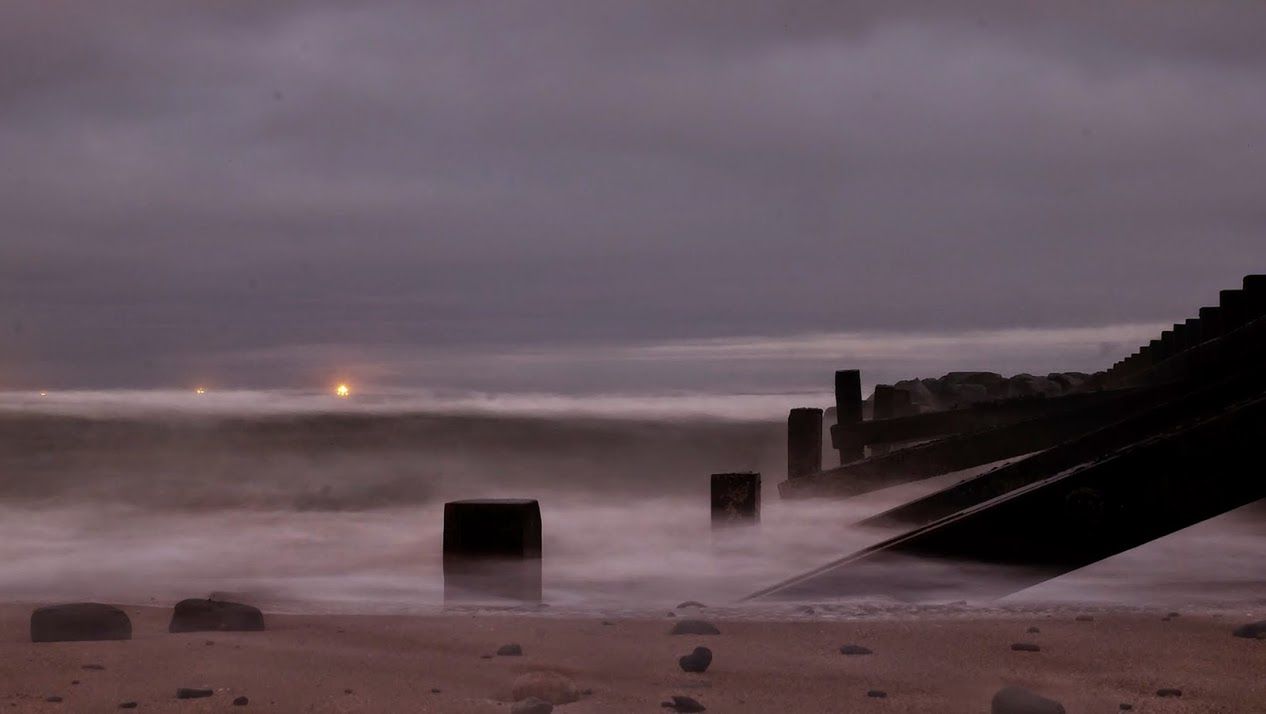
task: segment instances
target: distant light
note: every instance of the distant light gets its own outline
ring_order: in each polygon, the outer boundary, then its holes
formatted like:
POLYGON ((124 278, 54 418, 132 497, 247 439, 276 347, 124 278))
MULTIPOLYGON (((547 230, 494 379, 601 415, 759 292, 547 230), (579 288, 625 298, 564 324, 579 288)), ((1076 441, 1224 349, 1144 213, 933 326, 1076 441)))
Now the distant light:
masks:
POLYGON ((336 387, 335 392, 336 396, 340 398, 346 398, 350 397, 351 391, 349 386, 345 383, 341 383, 336 387))
POLYGON ((202 395, 206 393, 206 389, 203 387, 197 387, 195 390, 195 394, 200 395, 202 395))
POLYGON ((43 397, 48 395, 48 392, 44 391, 40 391, 42 392, 39 392, 39 396, 43 397))

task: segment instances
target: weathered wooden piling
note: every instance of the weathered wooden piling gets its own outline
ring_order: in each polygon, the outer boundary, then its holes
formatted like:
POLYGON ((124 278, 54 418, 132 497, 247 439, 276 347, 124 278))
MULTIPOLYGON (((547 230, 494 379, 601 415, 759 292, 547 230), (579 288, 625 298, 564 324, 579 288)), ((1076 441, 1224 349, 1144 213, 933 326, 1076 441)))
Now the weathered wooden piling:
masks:
POLYGON ((1193 347, 1203 342, 1205 338, 1202 324, 1199 318, 1189 318, 1185 320, 1186 337, 1186 341, 1189 347, 1193 347))
MULTIPOLYGON (((859 370, 840 370, 835 372, 834 386, 837 416, 837 423, 842 426, 862 422, 862 408, 863 402, 859 370)), ((841 463, 848 463, 864 458, 864 444, 839 443, 835 445, 839 451, 841 463)))
POLYGON ((1221 290, 1219 296, 1219 306, 1222 312, 1224 330, 1228 332, 1237 328, 1246 322, 1249 313, 1247 296, 1243 290, 1221 290))
POLYGON ((895 412, 896 388, 890 385, 876 385, 872 401, 872 419, 890 419, 896 416, 895 412))
POLYGON ((761 478, 759 473, 751 472, 711 474, 711 521, 714 528, 733 526, 752 525, 759 523, 761 506, 761 478))
POLYGON ((1201 322, 1203 339, 1208 340, 1221 336, 1224 331, 1222 327, 1221 312, 1220 308, 1215 306, 1200 307, 1198 314, 1201 322))
POLYGON ((1245 295, 1250 319, 1266 317, 1266 275, 1259 274, 1245 276, 1243 280, 1243 291, 1245 295))
POLYGON ((816 473, 822 470, 822 426, 823 410, 816 408, 797 408, 790 411, 787 424, 787 478, 795 478, 816 473))
POLYGON ((444 511, 443 563, 446 600, 502 600, 539 601, 542 596, 541 564, 542 560, 541 536, 542 524, 538 501, 529 499, 481 499, 447 502, 444 511))

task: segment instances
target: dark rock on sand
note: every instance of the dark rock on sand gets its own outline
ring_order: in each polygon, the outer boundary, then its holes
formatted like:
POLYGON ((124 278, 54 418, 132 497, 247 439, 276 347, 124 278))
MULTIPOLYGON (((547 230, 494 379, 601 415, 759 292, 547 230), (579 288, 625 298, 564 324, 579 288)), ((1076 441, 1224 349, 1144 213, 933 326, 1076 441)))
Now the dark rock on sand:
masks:
POLYGON ((1011 651, 1030 652, 1039 652, 1040 648, 1037 644, 1031 643, 1013 643, 1010 647, 1011 651))
POLYGON ((522 647, 518 644, 507 644, 500 647, 495 653, 499 656, 522 656, 523 652, 522 647))
POLYGON ((1089 622, 1094 621, 1094 617, 1090 615, 1080 615, 1075 618, 1075 621, 1082 622, 1089 622))
POLYGON ((840 646, 839 650, 841 654, 850 656, 867 655, 873 654, 873 651, 866 647, 854 644, 847 644, 840 646))
POLYGON ((113 606, 97 603, 72 603, 37 608, 32 614, 30 620, 30 634, 32 642, 123 640, 131 639, 132 627, 129 619, 123 611, 113 606))
POLYGON ((709 648, 700 646, 695 648, 692 653, 683 656, 679 658, 679 665, 683 671, 687 672, 700 673, 705 672, 711 664, 713 657, 713 653, 709 648))
POLYGON ((1019 687, 1005 687, 996 693, 991 702, 991 714, 1066 714, 1066 710, 1060 703, 1019 687))
POLYGON ((265 629, 262 613, 258 608, 240 603, 207 599, 187 599, 180 602, 175 606, 169 628, 171 633, 210 631, 259 631, 265 629))
POLYGON ((439 688, 432 688, 431 691, 432 694, 439 694, 443 691, 439 688))
POLYGON ((118 709, 134 709, 138 707, 138 702, 132 701, 127 701, 119 704, 118 709))
POLYGON ((1249 623, 1241 626, 1235 629, 1232 634, 1236 637, 1254 639, 1266 639, 1266 621, 1259 621, 1257 622, 1249 623))
POLYGON ((678 604, 676 607, 677 609, 692 608, 706 608, 706 605, 700 602, 692 600, 688 600, 678 604))
POLYGON ((1118 706, 1120 711, 1129 711, 1133 710, 1133 706, 1128 703, 1122 703, 1118 706))
POLYGON ((63 698, 60 696, 53 695, 55 696, 49 696, 45 698, 45 701, 51 703, 59 703, 63 702, 63 698))
POLYGON ((245 696, 239 696, 233 700, 232 704, 235 706, 245 706, 249 704, 249 699, 245 696))
POLYGON ((179 699, 190 699, 205 698, 213 696, 213 690, 209 689, 185 688, 178 688, 176 697, 179 699))
POLYGON ((81 669, 85 670, 96 671, 102 671, 106 669, 103 665, 97 664, 86 664, 81 666, 81 669))
POLYGON ((534 697, 530 697, 513 704, 511 708, 511 714, 551 714, 555 706, 549 702, 538 699, 534 697))
POLYGON ((1034 626, 1030 626, 1026 631, 1026 633, 1031 634, 1036 634, 1040 633, 1040 628, 1034 626))
POLYGON ((687 696, 673 695, 670 701, 661 702, 661 707, 668 708, 678 712, 686 713, 701 712, 706 711, 706 707, 696 700, 687 696))
POLYGON ((670 633, 674 635, 720 635, 720 630, 710 623, 700 620, 686 619, 680 621, 675 624, 670 633))
POLYGON ((1162 688, 1157 690, 1156 696, 1164 698, 1177 697, 1181 697, 1182 693, 1181 689, 1173 688, 1162 688))
POLYGON ((868 698, 887 698, 887 693, 882 690, 870 690, 866 693, 868 698))

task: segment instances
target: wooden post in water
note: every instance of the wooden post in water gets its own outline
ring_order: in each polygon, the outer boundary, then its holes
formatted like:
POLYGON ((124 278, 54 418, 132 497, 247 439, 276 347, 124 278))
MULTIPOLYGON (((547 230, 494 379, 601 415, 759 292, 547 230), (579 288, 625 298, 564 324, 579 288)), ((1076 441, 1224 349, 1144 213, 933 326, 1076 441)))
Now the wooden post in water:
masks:
POLYGON ((761 478, 759 473, 750 472, 724 473, 711 475, 711 521, 713 528, 733 526, 752 525, 759 523, 761 503, 761 478))
POLYGON ((487 601, 492 600, 539 601, 542 597, 542 578, 541 517, 538 501, 526 499, 485 499, 447 502, 444 509, 443 560, 445 600, 487 601))
POLYGON ((822 424, 823 410, 816 408, 797 408, 790 411, 788 419, 787 442, 787 474, 789 479, 816 473, 822 471, 822 424))
MULTIPOLYGON (((834 388, 838 423, 842 428, 862 421, 862 396, 859 370, 840 370, 835 372, 834 388)), ((840 459, 842 464, 864 459, 864 445, 855 445, 839 446, 840 459)))

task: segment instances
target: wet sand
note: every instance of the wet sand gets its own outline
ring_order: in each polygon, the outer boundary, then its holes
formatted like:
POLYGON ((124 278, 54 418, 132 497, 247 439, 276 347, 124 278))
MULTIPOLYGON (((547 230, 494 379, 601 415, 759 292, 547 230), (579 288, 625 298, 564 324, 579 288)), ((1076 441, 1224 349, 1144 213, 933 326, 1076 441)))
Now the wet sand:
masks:
POLYGON ((1266 712, 1266 642, 1231 637, 1234 625, 1266 616, 1266 611, 1222 616, 1188 614, 1163 622, 1162 613, 1096 614, 1093 622, 1076 621, 1072 611, 1044 614, 927 616, 899 619, 760 621, 704 617, 722 629, 718 636, 669 636, 674 619, 600 619, 518 615, 456 614, 428 616, 271 615, 266 632, 167 634, 168 609, 126 607, 134 625, 133 641, 33 644, 28 638, 29 605, 0 605, 0 707, 7 711, 113 712, 122 701, 138 701, 138 711, 413 712, 508 712, 511 682, 520 674, 540 669, 564 673, 590 694, 555 710, 566 714, 594 712, 660 712, 659 703, 674 693, 692 696, 714 712, 987 712, 991 695, 1002 685, 1017 684, 1060 700, 1070 712, 1116 712, 1120 703, 1132 703, 1135 712, 1266 712), (676 659, 700 644, 712 648, 716 658, 706 674, 688 674, 679 670, 676 659), (178 687, 210 688, 215 695, 203 700, 176 700, 178 687), (525 656, 482 658, 508 642, 522 644, 525 656), (869 647, 871 656, 843 656, 837 650, 845 642, 869 647), (1040 653, 1012 652, 1014 642, 1037 642, 1040 653), (1158 699, 1156 689, 1181 688, 1182 698, 1158 699), (867 698, 870 689, 885 690, 887 699, 867 698), (246 708, 231 705, 239 695, 251 699, 246 708))

